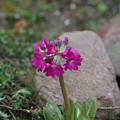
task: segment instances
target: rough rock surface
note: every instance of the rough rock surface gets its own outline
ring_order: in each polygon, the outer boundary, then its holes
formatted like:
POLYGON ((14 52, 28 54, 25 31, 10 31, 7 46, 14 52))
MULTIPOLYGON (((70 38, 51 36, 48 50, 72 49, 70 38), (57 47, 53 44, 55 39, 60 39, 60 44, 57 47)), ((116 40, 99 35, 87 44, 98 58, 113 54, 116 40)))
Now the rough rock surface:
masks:
POLYGON ((119 63, 120 59, 119 55, 120 53, 120 44, 119 46, 120 38, 120 15, 116 17, 108 26, 110 26, 107 32, 105 32, 107 33, 103 35, 103 39, 104 43, 109 55, 115 69, 116 74, 120 76, 120 61, 119 63), (115 48, 116 47, 118 48, 115 48))
MULTIPOLYGON (((68 94, 76 103, 80 103, 88 99, 88 98, 92 98, 96 97, 98 101, 98 106, 115 106, 120 105, 120 93, 117 84, 115 80, 115 76, 113 68, 111 63, 106 52, 103 44, 101 39, 94 33, 89 31, 85 31, 81 32, 76 32, 66 33, 61 36, 61 38, 68 37, 69 37, 71 46, 74 47, 79 50, 83 58, 83 62, 81 68, 80 66, 79 71, 71 72, 66 72, 64 76, 65 76, 65 82, 68 94)), ((51 78, 47 79, 40 76, 42 75, 37 75, 36 78, 36 88, 40 90, 39 93, 41 97, 48 101, 53 100, 57 102, 58 104, 62 104, 62 96, 60 88, 59 81, 51 78)))

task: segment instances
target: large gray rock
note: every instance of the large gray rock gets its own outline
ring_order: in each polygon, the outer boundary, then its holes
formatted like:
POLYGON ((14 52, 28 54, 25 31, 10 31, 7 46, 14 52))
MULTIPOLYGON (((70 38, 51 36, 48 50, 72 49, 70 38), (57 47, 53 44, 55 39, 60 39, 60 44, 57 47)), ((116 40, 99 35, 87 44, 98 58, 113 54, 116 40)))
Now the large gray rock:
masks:
MULTIPOLYGON (((120 105, 120 92, 118 88, 117 84, 115 80, 115 74, 111 63, 106 52, 103 44, 101 39, 94 33, 89 31, 85 31, 81 32, 75 32, 67 33, 62 35, 61 38, 68 37, 69 37, 71 46, 74 47, 79 50, 83 58, 83 62, 81 66, 78 71, 72 72, 66 72, 64 76, 65 78, 65 82, 67 90, 68 95, 77 103, 80 103, 88 99, 88 98, 92 98, 96 97, 97 99, 98 106, 115 106, 120 105)), ((60 88, 59 81, 51 78, 47 79, 40 76, 42 75, 37 75, 36 78, 36 86, 39 91, 40 96, 45 100, 50 101, 48 100, 53 100, 57 102, 57 104, 62 104, 62 96, 60 88)))
POLYGON ((120 62, 120 56, 119 58, 120 52, 120 44, 119 46, 120 38, 120 16, 118 16, 114 21, 111 26, 110 28, 104 36, 103 38, 104 40, 103 39, 106 48, 107 48, 108 53, 110 56, 112 62, 115 69, 116 74, 120 76, 120 64, 119 60, 120 62), (117 47, 117 48, 114 47, 118 46, 117 47))

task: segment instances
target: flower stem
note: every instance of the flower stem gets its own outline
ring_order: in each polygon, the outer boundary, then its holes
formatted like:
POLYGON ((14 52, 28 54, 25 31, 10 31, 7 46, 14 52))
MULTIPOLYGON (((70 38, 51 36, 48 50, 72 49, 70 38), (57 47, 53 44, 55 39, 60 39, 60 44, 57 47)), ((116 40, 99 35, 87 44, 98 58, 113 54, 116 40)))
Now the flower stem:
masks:
POLYGON ((65 87, 63 75, 62 74, 59 76, 59 80, 62 92, 64 100, 65 108, 66 110, 67 120, 71 120, 70 116, 70 112, 69 103, 66 90, 65 87))

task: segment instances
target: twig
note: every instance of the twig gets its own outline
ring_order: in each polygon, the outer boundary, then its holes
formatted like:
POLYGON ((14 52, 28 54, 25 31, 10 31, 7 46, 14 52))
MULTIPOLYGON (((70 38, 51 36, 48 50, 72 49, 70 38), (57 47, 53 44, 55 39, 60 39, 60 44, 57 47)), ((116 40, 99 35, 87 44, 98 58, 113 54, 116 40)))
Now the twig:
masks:
POLYGON ((109 110, 120 109, 120 106, 115 106, 117 107, 99 107, 98 110, 109 110))
MULTIPOLYGON (((7 108, 9 112, 10 113, 14 120, 16 120, 16 118, 10 109, 8 109, 11 107, 6 106, 9 107, 7 108)), ((5 103, 1 101, 0 102, 1 104, 2 102, 3 106, 5 106, 5 103)))
POLYGON ((35 112, 31 111, 33 110, 21 109, 15 109, 12 107, 5 105, 0 105, 0 107, 1 107, 11 110, 15 111, 19 111, 31 114, 34 114, 35 116, 35 112))
POLYGON ((31 102, 27 99, 25 99, 21 94, 20 96, 21 98, 27 102, 32 104, 36 106, 38 108, 40 107, 34 102, 33 101, 31 102))
POLYGON ((8 109, 8 110, 13 118, 15 120, 16 120, 16 118, 12 112, 12 111, 8 109))

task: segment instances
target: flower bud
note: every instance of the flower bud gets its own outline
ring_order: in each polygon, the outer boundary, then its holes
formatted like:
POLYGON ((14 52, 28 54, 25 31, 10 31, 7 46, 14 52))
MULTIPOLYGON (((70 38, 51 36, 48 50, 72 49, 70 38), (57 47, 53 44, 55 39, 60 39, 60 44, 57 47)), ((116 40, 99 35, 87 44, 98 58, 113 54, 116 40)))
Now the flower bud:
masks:
POLYGON ((55 40, 55 45, 57 46, 61 46, 62 41, 58 38, 55 40))
POLYGON ((65 37, 63 42, 64 42, 66 46, 68 43, 68 37, 65 37))

